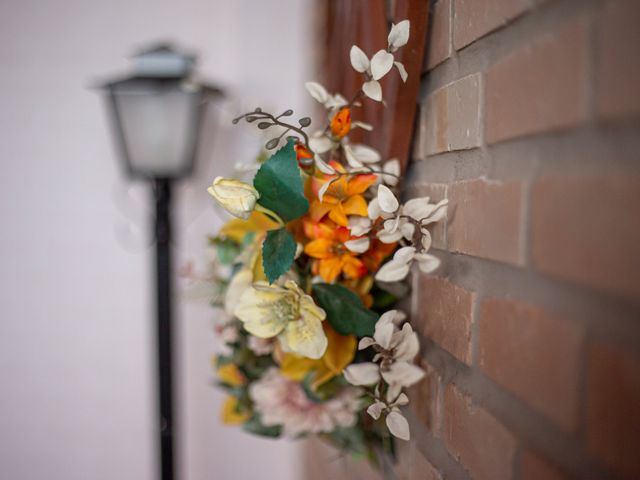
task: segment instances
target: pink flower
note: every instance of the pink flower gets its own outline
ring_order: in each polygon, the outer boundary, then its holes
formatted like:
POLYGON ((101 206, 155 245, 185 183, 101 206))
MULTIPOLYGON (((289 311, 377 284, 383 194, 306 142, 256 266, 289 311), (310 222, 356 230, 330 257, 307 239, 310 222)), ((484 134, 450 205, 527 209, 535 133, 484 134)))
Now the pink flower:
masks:
POLYGON ((310 401, 300 384, 283 377, 276 368, 270 368, 260 380, 252 384, 249 391, 255 409, 261 416, 262 423, 266 426, 282 426, 284 434, 288 436, 295 436, 307 433, 331 432, 337 427, 349 427, 355 425, 357 418, 356 414, 361 408, 359 397, 361 392, 358 388, 347 387, 330 400, 318 403, 310 401))

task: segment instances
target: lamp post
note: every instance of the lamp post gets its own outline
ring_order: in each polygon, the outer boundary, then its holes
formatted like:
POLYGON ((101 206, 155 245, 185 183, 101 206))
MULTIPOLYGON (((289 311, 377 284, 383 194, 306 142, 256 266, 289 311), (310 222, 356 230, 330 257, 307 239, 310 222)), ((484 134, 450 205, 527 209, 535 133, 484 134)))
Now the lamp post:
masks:
POLYGON ((158 426, 162 480, 172 480, 174 476, 173 448, 174 444, 172 365, 172 329, 171 208, 171 190, 174 181, 189 176, 193 170, 199 136, 208 99, 222 94, 219 89, 194 81, 192 74, 195 57, 181 52, 168 45, 160 45, 134 55, 135 69, 132 75, 107 82, 100 86, 105 96, 118 151, 127 171, 132 178, 147 180, 152 184, 155 207, 155 221, 154 230, 156 257, 157 330, 158 426))

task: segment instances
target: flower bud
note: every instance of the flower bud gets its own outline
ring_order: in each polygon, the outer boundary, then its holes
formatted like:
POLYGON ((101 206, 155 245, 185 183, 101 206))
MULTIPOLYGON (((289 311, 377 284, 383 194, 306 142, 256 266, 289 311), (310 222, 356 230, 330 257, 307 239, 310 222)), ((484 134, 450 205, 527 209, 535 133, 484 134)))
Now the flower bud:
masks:
POLYGON ((213 182, 212 186, 207 189, 208 193, 213 196, 216 201, 230 213, 235 216, 247 220, 251 214, 259 197, 259 192, 252 186, 246 183, 236 180, 217 177, 213 182))

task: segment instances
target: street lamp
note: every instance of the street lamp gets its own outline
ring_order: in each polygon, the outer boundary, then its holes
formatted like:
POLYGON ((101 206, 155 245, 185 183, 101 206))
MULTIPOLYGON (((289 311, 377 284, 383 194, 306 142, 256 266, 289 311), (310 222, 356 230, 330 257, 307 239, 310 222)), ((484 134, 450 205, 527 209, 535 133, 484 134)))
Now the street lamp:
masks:
POLYGON ((156 251, 157 329, 157 352, 160 456, 162 480, 174 479, 173 446, 172 374, 171 269, 170 243, 171 237, 171 189, 173 181, 190 175, 194 167, 199 136, 208 100, 222 94, 219 89, 196 82, 192 76, 195 57, 181 52, 168 45, 160 45, 140 52, 134 56, 135 69, 132 75, 103 83, 99 88, 104 92, 118 150, 128 173, 133 178, 148 180, 152 183, 156 210, 154 234, 156 251))

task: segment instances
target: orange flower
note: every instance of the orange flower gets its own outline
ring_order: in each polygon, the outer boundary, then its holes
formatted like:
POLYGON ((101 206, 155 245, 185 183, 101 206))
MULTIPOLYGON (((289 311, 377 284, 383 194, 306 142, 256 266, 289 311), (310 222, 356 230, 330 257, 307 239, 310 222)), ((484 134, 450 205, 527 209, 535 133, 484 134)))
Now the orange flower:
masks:
POLYGON ((339 226, 335 227, 325 224, 317 224, 316 226, 306 227, 318 229, 316 233, 317 238, 308 243, 304 249, 305 253, 315 259, 312 269, 314 274, 318 274, 327 282, 331 283, 342 273, 348 278, 354 279, 359 278, 367 274, 367 269, 363 261, 356 257, 356 254, 348 250, 344 245, 346 241, 355 239, 357 237, 351 237, 348 228, 339 226))
POLYGON ((331 121, 330 126, 332 132, 336 137, 341 138, 348 134, 350 130, 351 126, 351 118, 350 109, 346 107, 339 110, 334 116, 331 121))
POLYGON ((304 144, 300 143, 296 143, 295 146, 296 157, 298 164, 300 168, 306 171, 310 169, 313 165, 313 154, 304 144))
MULTIPOLYGON (((327 214, 337 224, 344 227, 348 225, 347 215, 367 216, 367 203, 362 195, 377 179, 376 174, 358 174, 356 175, 341 175, 337 177, 333 175, 323 175, 324 179, 313 178, 312 189, 315 195, 311 202, 309 213, 313 221, 318 222, 327 214), (323 184, 334 179, 324 195, 322 203, 316 196, 323 184)), ((341 174, 345 173, 344 167, 333 160, 330 165, 341 174)))
POLYGON ((384 260, 395 251, 397 247, 397 243, 392 243, 388 244, 382 242, 377 239, 372 239, 369 250, 362 255, 363 261, 368 270, 372 272, 377 271, 384 260))

